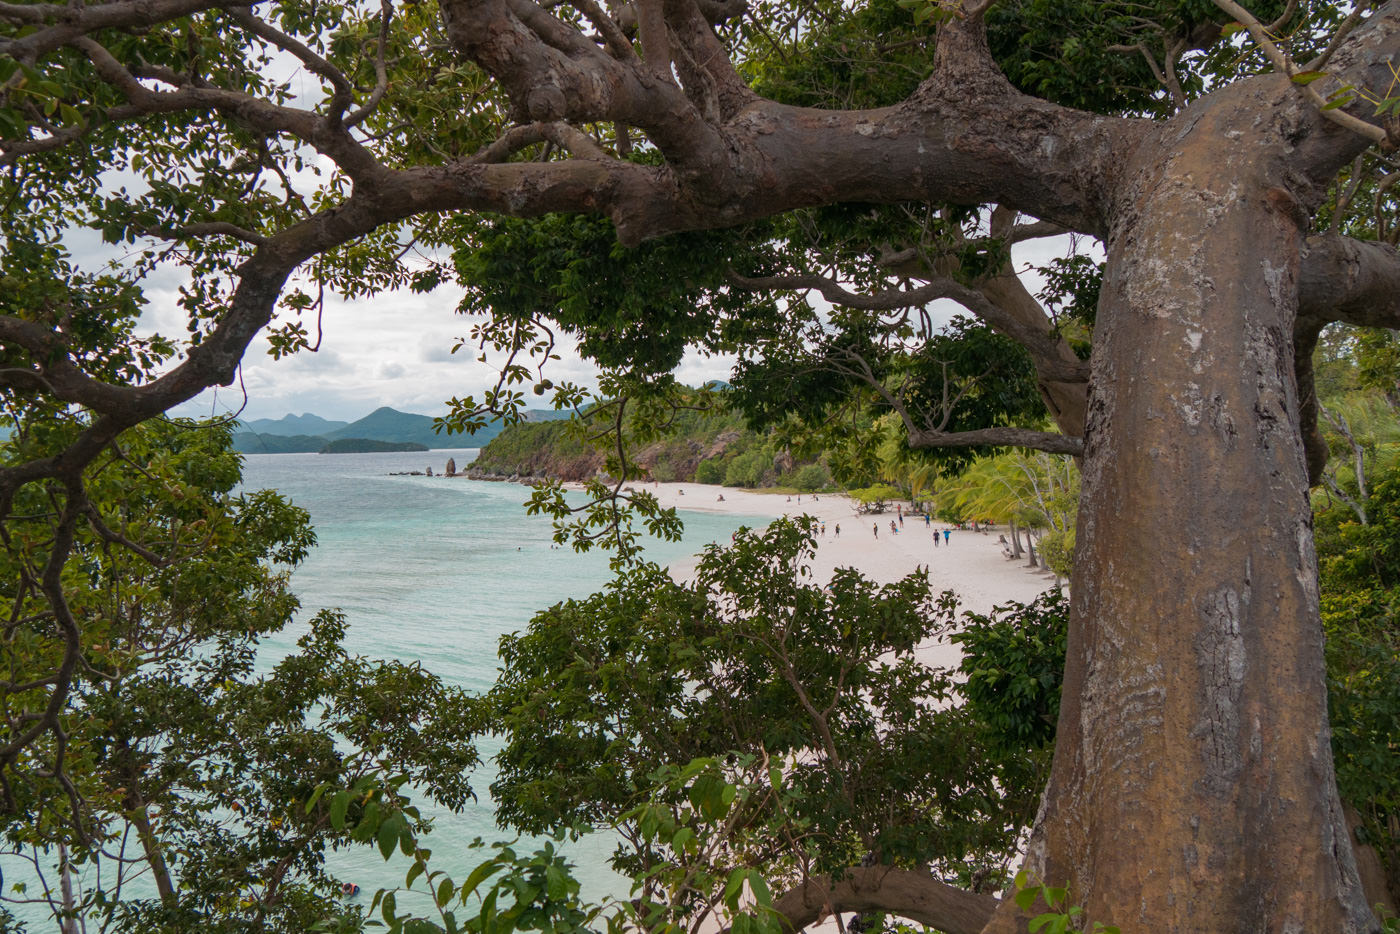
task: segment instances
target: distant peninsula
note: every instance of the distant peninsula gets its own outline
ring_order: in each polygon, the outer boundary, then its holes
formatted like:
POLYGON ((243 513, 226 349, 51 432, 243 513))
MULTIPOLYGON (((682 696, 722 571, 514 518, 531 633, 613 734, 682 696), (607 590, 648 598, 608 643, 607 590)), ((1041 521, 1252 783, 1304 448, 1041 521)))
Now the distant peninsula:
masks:
MULTIPOLYGON (((434 430, 435 419, 430 416, 404 412, 385 406, 354 422, 335 421, 310 413, 287 415, 279 419, 258 419, 245 422, 233 436, 234 450, 247 454, 380 452, 385 451, 420 451, 433 449, 481 447, 500 434, 502 427, 499 421, 490 422, 473 435, 439 433, 434 430), (386 443, 392 447, 364 447, 371 443, 386 443), (354 447, 344 447, 341 442, 354 443, 354 447)), ((550 410, 531 410, 524 415, 528 422, 545 421, 567 417, 567 413, 550 410)))
POLYGON ((428 446, 417 442, 396 442, 357 438, 348 438, 331 441, 317 453, 327 454, 403 452, 429 451, 428 446))
MULTIPOLYGON (((771 432, 760 433, 747 428, 742 415, 722 403, 706 409, 681 408, 674 412, 663 435, 632 445, 631 460, 648 479, 664 482, 693 482, 753 488, 786 488, 804 492, 824 491, 834 483, 823 453, 795 454, 771 432)), ((523 423, 510 426, 485 446, 463 474, 472 479, 533 481, 548 478, 567 482, 582 481, 607 471, 607 451, 588 442, 577 424, 556 420, 545 423, 523 423)))

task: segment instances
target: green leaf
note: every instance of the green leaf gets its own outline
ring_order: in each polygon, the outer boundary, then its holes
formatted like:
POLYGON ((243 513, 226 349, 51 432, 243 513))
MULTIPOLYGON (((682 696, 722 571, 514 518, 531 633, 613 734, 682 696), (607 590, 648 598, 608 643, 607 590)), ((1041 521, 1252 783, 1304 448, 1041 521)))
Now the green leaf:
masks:
POLYGON ((393 924, 396 920, 395 916, 396 900, 394 892, 388 892, 384 896, 381 908, 381 914, 386 923, 393 924))
POLYGON ((398 843, 400 825, 404 820, 401 814, 396 813, 389 816, 380 824, 377 834, 378 848, 386 861, 393 853, 398 843))
POLYGON ((333 798, 329 811, 329 818, 331 825, 336 831, 344 830, 346 813, 352 797, 347 790, 339 790, 333 798))
POLYGON ((1291 77, 1293 83, 1305 86, 1317 80, 1327 76, 1327 72, 1313 70, 1296 73, 1291 77))
POLYGON ((556 865, 551 865, 546 870, 546 894, 552 900, 562 900, 568 897, 568 875, 556 865))
POLYGON ((767 909, 772 907, 772 899, 770 890, 762 874, 756 870, 750 870, 748 878, 749 887, 753 893, 756 903, 759 907, 767 909))
POLYGON ((329 786, 324 784, 317 787, 306 803, 304 813, 309 814, 315 806, 318 801, 329 786))
POLYGON ((480 885, 484 881, 503 868, 500 864, 494 861, 488 861, 475 867, 469 875, 461 890, 461 900, 464 905, 466 900, 480 885))

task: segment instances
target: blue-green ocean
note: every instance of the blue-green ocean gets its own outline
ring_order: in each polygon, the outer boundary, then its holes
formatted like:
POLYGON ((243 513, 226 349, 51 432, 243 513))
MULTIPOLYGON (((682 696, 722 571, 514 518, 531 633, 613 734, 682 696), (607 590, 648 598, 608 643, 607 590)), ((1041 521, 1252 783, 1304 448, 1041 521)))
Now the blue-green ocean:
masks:
MULTIPOLYGON (((477 693, 490 688, 497 671, 496 646, 501 635, 524 629, 535 612, 567 598, 582 597, 601 589, 609 578, 607 555, 553 547, 550 519, 525 515, 528 488, 517 484, 389 474, 430 468, 439 475, 450 456, 461 469, 475 456, 475 450, 438 450, 429 452, 351 455, 286 454, 246 456, 245 489, 275 488, 310 513, 319 545, 291 578, 306 619, 323 608, 342 608, 348 620, 346 650, 367 656, 419 661, 446 681, 477 693)), ((488 788, 492 779, 490 760, 499 745, 488 736, 479 744, 484 764, 472 782, 479 799, 459 814, 439 812, 429 841, 434 866, 460 880, 484 855, 468 848, 473 839, 510 840, 513 836, 496 828, 488 788)), ((765 524, 767 519, 685 512, 685 539, 678 544, 649 540, 648 556, 663 565, 696 552, 709 542, 727 540, 739 525, 765 524)), ((385 863, 373 846, 330 854, 331 869, 339 878, 360 884, 365 900, 377 888, 402 884, 407 862, 385 863)), ((614 842, 608 834, 596 834, 567 847, 587 895, 625 894, 626 888, 604 865, 614 842)), ((305 629, 299 622, 264 644, 260 662, 268 667, 292 648, 305 629)), ((27 908, 17 913, 35 932, 53 929, 27 908)), ((413 898, 399 895, 400 908, 410 908, 413 898)))

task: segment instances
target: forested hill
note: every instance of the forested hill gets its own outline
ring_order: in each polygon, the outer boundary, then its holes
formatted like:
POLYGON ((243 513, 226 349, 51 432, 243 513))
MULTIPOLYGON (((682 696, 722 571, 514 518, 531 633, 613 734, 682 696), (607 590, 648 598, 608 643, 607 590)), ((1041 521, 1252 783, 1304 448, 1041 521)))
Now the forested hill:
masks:
MULTIPOLYGON (((741 416, 722 410, 679 412, 668 436, 651 444, 632 444, 628 453, 654 480, 696 482, 748 487, 783 486, 806 490, 823 490, 832 482, 827 466, 811 459, 796 458, 770 435, 761 435, 744 427, 741 416)), ((579 482, 604 469, 606 453, 586 443, 576 422, 522 422, 507 428, 485 446, 467 473, 472 477, 486 479, 556 479, 579 482)))

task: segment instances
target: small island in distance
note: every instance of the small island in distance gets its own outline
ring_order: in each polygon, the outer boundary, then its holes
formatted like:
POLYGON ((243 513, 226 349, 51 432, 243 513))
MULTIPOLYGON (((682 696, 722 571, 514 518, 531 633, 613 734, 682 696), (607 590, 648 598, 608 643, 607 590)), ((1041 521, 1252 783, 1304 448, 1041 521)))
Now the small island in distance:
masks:
POLYGON ((416 442, 397 442, 358 438, 347 438, 331 441, 317 453, 326 454, 402 452, 430 451, 429 446, 416 442))

